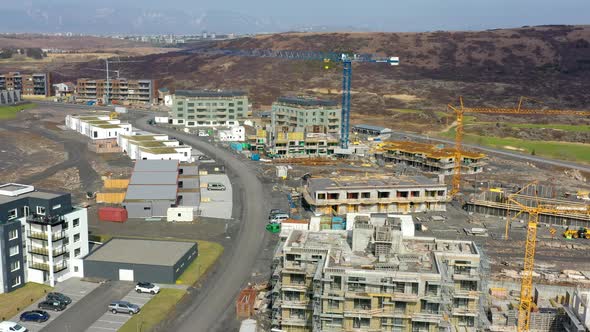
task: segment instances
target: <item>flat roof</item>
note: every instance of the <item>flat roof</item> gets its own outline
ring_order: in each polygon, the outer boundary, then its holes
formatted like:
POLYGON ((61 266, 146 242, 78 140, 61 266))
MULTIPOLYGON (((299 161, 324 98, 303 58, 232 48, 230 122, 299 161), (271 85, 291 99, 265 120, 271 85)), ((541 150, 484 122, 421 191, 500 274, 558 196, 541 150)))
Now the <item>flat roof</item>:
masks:
POLYGON ((125 197, 125 201, 138 200, 138 201, 151 200, 168 200, 175 201, 177 197, 177 184, 171 185, 128 185, 127 192, 125 197))
POLYGON ((176 185, 177 181, 178 173, 176 172, 134 172, 131 177, 129 184, 132 185, 176 185))
POLYGON ((178 160, 137 160, 134 168, 134 172, 177 172, 178 168, 179 162, 178 160))
POLYGON ((353 129, 358 129, 374 131, 382 132, 385 131, 392 131, 390 130, 392 129, 379 126, 370 125, 364 124, 360 124, 356 125, 353 125, 353 129))
POLYGON ((320 99, 312 98, 296 97, 286 96, 284 97, 279 97, 277 100, 278 103, 283 103, 296 105, 303 106, 336 106, 339 104, 335 101, 320 99))
POLYGON ((243 91, 231 90, 217 91, 211 90, 176 90, 175 95, 179 96, 188 97, 207 97, 211 98, 222 97, 238 97, 247 96, 247 93, 243 91))
POLYGON ((440 184, 437 180, 428 178, 423 176, 401 176, 397 177, 375 177, 371 178, 353 177, 329 178, 312 178, 308 179, 308 186, 311 192, 314 192, 320 190, 327 190, 354 189, 367 188, 374 189, 395 187, 400 186, 400 187, 425 186, 435 186, 446 187, 446 184, 440 184))
POLYGON ((169 266, 174 266, 196 243, 190 242, 165 241, 153 240, 113 238, 92 252, 84 258, 84 260, 122 263, 169 266))

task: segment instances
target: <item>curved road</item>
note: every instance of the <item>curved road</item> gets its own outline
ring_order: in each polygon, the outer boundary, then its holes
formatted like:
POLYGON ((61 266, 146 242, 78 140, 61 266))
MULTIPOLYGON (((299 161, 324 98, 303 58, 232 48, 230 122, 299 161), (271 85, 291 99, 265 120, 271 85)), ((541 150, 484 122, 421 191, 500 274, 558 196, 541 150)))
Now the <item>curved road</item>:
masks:
POLYGON ((214 276, 210 276, 191 303, 176 319, 171 330, 184 332, 207 331, 229 331, 226 318, 233 317, 235 299, 240 290, 250 279, 252 271, 260 254, 264 249, 266 214, 269 209, 270 195, 264 191, 262 182, 257 178, 257 174, 241 161, 228 151, 217 148, 193 135, 185 134, 175 130, 149 126, 146 121, 154 115, 132 121, 135 127, 142 129, 169 135, 177 138, 210 156, 218 161, 223 162, 232 184, 234 195, 234 209, 232 215, 240 224, 239 230, 232 242, 232 246, 228 248, 217 264, 219 266, 214 276))

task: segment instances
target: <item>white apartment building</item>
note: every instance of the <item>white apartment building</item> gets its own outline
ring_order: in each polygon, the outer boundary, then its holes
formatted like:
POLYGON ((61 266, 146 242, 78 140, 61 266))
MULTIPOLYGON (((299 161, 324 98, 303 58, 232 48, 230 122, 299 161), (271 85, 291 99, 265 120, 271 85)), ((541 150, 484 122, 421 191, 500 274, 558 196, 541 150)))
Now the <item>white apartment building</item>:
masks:
POLYGON ((245 141, 245 127, 241 126, 235 126, 225 130, 219 130, 217 134, 218 140, 222 142, 241 142, 245 141))
POLYGON ((144 131, 137 131, 126 135, 119 135, 117 138, 117 144, 121 147, 123 152, 127 154, 132 160, 178 160, 182 162, 188 162, 192 160, 192 146, 182 144, 179 140, 171 139, 167 135, 155 134, 144 131))
POLYGON ((65 124, 68 128, 73 130, 94 140, 103 139, 113 139, 123 134, 128 134, 132 132, 132 125, 128 123, 123 123, 118 119, 112 119, 107 115, 98 115, 86 116, 68 115, 65 120, 65 124))

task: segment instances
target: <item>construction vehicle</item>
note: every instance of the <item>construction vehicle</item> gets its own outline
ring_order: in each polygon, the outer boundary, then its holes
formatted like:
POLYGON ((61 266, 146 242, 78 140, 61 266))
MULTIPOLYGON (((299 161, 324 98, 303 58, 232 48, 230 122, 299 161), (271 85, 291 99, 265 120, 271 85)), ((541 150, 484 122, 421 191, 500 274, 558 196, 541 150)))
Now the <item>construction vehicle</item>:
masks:
POLYGON ((533 299, 533 278, 536 243, 537 228, 540 214, 554 213, 582 215, 590 215, 590 205, 586 205, 558 206, 550 204, 538 204, 535 206, 530 206, 522 202, 518 201, 519 193, 531 186, 537 184, 537 180, 528 184, 516 193, 509 195, 508 200, 516 208, 512 211, 518 211, 517 216, 523 213, 528 214, 528 218, 524 260, 521 285, 520 300, 518 310, 517 332, 529 331, 530 321, 530 315, 535 306, 533 299))
POLYGON ((119 115, 117 112, 113 111, 109 113, 109 117, 111 120, 116 119, 118 119, 119 115))
POLYGON ((522 108, 522 105, 525 100, 535 100, 525 97, 520 97, 518 104, 516 108, 489 108, 485 107, 475 108, 470 108, 464 107, 463 99, 461 96, 459 99, 460 106, 456 107, 449 104, 448 108, 455 112, 456 116, 455 152, 454 172, 452 180, 452 188, 450 194, 451 198, 460 192, 461 178, 461 164, 462 156, 461 152, 464 129, 464 113, 508 114, 541 115, 549 116, 562 115, 582 116, 586 117, 590 116, 590 111, 564 110, 540 109, 526 109, 522 108))
POLYGON ((590 239, 590 231, 588 228, 584 227, 580 228, 577 230, 573 229, 569 229, 569 227, 564 231, 563 236, 567 239, 574 239, 581 238, 590 239))

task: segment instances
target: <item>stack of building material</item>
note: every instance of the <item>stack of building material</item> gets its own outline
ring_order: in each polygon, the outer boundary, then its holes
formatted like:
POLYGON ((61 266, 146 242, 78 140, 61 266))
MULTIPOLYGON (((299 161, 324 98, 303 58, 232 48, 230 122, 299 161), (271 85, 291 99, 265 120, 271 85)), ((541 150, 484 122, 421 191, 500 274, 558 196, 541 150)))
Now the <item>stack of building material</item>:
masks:
POLYGON ((256 299, 257 292, 253 288, 249 287, 242 290, 239 295, 236 301, 236 313, 237 317, 242 318, 248 318, 252 316, 254 312, 254 306, 256 299))
POLYGON ((320 217, 320 230, 327 230, 332 229, 332 217, 330 216, 325 215, 320 217))

